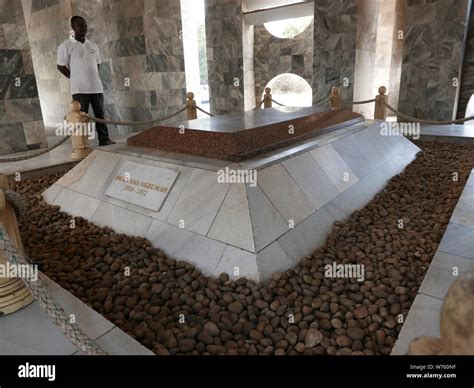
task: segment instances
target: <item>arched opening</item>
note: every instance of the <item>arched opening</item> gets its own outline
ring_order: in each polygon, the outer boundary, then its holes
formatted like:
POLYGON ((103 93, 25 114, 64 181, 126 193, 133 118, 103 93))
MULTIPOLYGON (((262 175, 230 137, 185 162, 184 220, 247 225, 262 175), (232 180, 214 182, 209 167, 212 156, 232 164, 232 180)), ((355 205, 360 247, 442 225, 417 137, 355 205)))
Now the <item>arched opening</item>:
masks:
POLYGON ((273 78, 267 85, 271 90, 272 96, 275 101, 287 106, 312 106, 312 88, 305 79, 297 75, 289 73, 284 73, 273 78))
POLYGON ((264 25, 268 32, 274 36, 283 39, 292 39, 305 31, 311 24, 315 16, 304 16, 302 17, 281 20, 265 23, 264 25))

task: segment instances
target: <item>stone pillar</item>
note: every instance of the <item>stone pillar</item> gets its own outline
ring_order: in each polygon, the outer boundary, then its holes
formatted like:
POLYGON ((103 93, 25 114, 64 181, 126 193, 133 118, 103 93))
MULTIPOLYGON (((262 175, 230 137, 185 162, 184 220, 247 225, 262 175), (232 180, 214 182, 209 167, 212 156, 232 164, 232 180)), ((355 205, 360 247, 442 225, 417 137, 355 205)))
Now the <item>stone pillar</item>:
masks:
POLYGON ((32 64, 30 48, 28 41, 21 0, 0 0, 0 59, 0 108, 0 155, 40 148, 47 146, 38 95, 36 80, 32 64))
POLYGON ((399 110, 414 117, 437 120, 451 120, 457 103, 457 88, 453 83, 456 77, 459 84, 463 50, 463 41, 466 24, 467 8, 468 1, 450 0, 433 0, 429 2, 421 1, 408 1, 407 16, 404 40, 404 48, 400 87, 399 110))
POLYGON ((205 0, 206 12, 206 27, 209 85, 210 101, 210 109, 213 114, 221 115, 236 111, 244 111, 244 63, 242 7, 242 0, 205 0))
POLYGON ((469 100, 474 93, 474 6, 471 5, 470 20, 467 33, 467 39, 463 64, 461 87, 458 108, 457 117, 460 118, 464 117, 469 100))
MULTIPOLYGON (((375 0, 358 0, 358 20, 356 50, 353 101, 359 101, 373 99, 375 95, 376 89, 373 84, 377 74, 380 69, 376 67, 376 57, 378 25, 379 1, 375 0)), ((374 108, 374 103, 370 104, 362 104, 353 106, 354 111, 363 115, 367 118, 373 118, 374 108)), ((380 39, 388 39, 385 35, 380 39)))
POLYGON ((313 101, 319 101, 329 96, 332 86, 340 86, 342 98, 346 101, 353 99, 353 91, 356 51, 357 13, 357 0, 315 0, 313 71, 313 101))

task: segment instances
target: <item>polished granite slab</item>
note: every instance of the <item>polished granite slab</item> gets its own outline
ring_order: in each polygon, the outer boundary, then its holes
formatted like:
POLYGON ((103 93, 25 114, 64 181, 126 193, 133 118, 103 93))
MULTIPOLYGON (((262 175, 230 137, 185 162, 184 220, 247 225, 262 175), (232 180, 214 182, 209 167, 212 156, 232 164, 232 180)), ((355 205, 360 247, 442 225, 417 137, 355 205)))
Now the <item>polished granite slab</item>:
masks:
POLYGON ((169 152, 174 152, 227 160, 238 162, 272 150, 277 149, 364 121, 362 115, 343 109, 328 111, 323 108, 313 107, 303 107, 295 108, 283 107, 236 113, 215 117, 180 122, 170 125, 151 128, 132 137, 127 142, 129 146, 149 147, 169 152))

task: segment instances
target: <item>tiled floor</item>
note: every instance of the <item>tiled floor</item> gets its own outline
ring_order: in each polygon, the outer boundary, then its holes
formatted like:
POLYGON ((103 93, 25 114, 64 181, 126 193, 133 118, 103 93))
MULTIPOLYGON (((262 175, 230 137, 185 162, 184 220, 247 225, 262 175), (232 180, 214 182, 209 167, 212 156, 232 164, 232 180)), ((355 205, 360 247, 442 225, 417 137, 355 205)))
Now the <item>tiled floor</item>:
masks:
POLYGON ((421 125, 421 140, 438 141, 446 142, 455 143, 469 144, 474 143, 474 125, 421 125))
MULTIPOLYGON (((58 327, 54 325, 47 315, 40 307, 38 303, 34 302, 28 306, 12 314, 0 317, 0 355, 61 355, 84 354, 67 340, 58 327)), ((52 296, 64 310, 68 314, 74 314, 75 321, 84 332, 91 338, 97 341, 98 345, 106 352, 111 355, 125 354, 130 355, 152 355, 154 354, 92 309, 44 275, 41 278, 52 296)))
POLYGON ((433 259, 400 333, 391 354, 396 355, 406 354, 409 343, 414 339, 421 336, 439 336, 439 328, 441 308, 446 293, 459 274, 468 271, 474 271, 474 220, 472 216, 472 191, 474 179, 474 170, 473 170, 450 220, 448 227, 439 246, 437 253, 433 259))

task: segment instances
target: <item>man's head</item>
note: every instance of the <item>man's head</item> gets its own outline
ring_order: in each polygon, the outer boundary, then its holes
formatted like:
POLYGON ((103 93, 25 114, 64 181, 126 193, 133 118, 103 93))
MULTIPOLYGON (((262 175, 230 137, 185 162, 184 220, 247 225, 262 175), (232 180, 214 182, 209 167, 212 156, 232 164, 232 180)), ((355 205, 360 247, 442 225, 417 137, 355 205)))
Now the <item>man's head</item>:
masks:
POLYGON ((78 40, 84 39, 86 37, 87 33, 87 25, 86 21, 83 17, 79 16, 73 16, 71 19, 71 26, 74 31, 74 37, 78 40))

